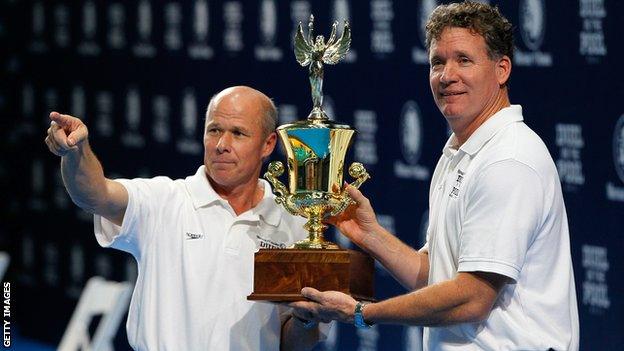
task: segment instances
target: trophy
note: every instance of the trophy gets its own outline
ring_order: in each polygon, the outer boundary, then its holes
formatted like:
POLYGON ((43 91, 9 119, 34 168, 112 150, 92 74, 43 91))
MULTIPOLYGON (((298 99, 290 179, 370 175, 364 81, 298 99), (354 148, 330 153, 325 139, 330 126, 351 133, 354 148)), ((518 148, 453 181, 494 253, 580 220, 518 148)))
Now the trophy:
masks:
MULTIPOLYGON (((271 162, 264 176, 272 184, 277 203, 283 206, 289 213, 307 218, 304 228, 308 231, 308 238, 298 242, 288 249, 261 249, 255 254, 254 292, 247 298, 251 300, 292 301, 305 299, 299 294, 302 287, 309 286, 322 290, 337 290, 350 294, 359 299, 372 300, 374 262, 369 256, 357 251, 340 249, 338 245, 325 240, 323 233, 327 226, 322 222, 326 217, 338 215, 354 202, 343 187, 344 164, 346 153, 356 131, 348 125, 332 122, 322 108, 323 64, 336 64, 347 54, 351 41, 351 31, 347 20, 340 38, 336 34, 338 22, 334 22, 328 42, 321 34, 314 39, 313 18, 311 14, 308 29, 308 37, 304 35, 301 23, 299 23, 294 40, 294 50, 297 61, 303 67, 309 66, 309 78, 313 107, 307 119, 277 127, 277 133, 287 155, 288 177, 288 187, 278 179, 286 170, 281 161, 271 162)), ((352 163, 349 167, 349 175, 355 179, 350 185, 357 188, 370 177, 361 163, 352 163)))

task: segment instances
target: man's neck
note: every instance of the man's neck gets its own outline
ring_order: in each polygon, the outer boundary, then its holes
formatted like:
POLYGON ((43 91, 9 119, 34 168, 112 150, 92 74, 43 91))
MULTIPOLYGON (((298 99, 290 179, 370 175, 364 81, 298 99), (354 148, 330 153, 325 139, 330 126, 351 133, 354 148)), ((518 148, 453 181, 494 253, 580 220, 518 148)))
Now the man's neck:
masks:
POLYGON ((467 126, 460 131, 454 131, 458 143, 457 148, 464 144, 474 132, 491 117, 499 111, 506 107, 510 106, 510 103, 506 88, 503 88, 492 103, 487 107, 467 126))
POLYGON ((258 181, 258 178, 251 179, 247 183, 234 187, 229 188, 221 186, 208 177, 210 183, 215 191, 220 197, 228 202, 236 214, 237 216, 256 206, 262 199, 264 195, 264 189, 258 181))

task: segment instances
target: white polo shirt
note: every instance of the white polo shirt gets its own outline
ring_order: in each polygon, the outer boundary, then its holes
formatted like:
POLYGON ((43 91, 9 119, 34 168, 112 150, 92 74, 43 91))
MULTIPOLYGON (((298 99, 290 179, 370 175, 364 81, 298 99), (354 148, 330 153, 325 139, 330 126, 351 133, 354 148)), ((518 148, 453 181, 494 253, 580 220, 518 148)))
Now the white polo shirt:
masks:
POLYGON ((127 324, 127 333, 130 345, 137 350, 250 350, 279 350, 281 323, 287 317, 286 309, 270 303, 250 302, 245 299, 253 291, 253 267, 254 253, 261 247, 284 247, 307 236, 303 228, 305 220, 288 214, 282 207, 277 205, 269 185, 266 181, 260 180, 264 187, 264 197, 256 207, 238 216, 227 202, 218 196, 210 185, 205 173, 205 166, 200 166, 195 175, 173 181, 165 176, 148 179, 117 180, 128 189, 129 199, 122 226, 117 226, 100 216, 94 216, 95 235, 100 245, 130 252, 138 261, 138 276, 130 306, 127 324))
POLYGON ((459 149, 453 146, 457 144, 455 136, 451 136, 435 169, 430 187, 430 216, 426 248, 429 254, 429 285, 455 278, 458 272, 491 272, 506 276, 514 282, 504 286, 487 320, 481 323, 466 323, 448 327, 425 328, 424 341, 426 350, 578 350, 579 337, 578 316, 567 219, 559 178, 553 160, 541 139, 523 123, 521 106, 513 105, 498 112, 477 129, 459 149))

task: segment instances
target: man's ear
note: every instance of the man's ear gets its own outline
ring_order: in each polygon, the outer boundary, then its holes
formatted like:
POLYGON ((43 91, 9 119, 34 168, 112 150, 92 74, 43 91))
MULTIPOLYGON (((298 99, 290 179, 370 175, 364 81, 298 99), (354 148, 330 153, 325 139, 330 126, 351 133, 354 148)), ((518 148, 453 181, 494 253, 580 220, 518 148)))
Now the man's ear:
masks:
POLYGON ((496 73, 499 86, 505 85, 509 79, 511 73, 512 65, 511 59, 505 55, 497 61, 496 69, 496 73))
POLYGON ((271 132, 266 138, 264 144, 262 155, 263 158, 266 158, 271 155, 276 145, 277 140, 277 136, 276 132, 271 132))

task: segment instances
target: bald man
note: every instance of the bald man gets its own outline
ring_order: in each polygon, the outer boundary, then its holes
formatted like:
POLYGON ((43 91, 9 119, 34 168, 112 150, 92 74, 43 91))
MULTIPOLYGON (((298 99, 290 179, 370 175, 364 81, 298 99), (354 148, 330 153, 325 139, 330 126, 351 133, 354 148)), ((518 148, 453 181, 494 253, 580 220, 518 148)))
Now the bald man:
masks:
POLYGON ((204 137, 204 163, 193 176, 175 180, 165 177, 146 179, 109 179, 104 176, 103 168, 89 146, 87 127, 80 119, 55 112, 50 113, 51 124, 45 141, 51 152, 61 157, 61 169, 65 186, 74 203, 94 215, 94 232, 99 245, 129 252, 137 260, 139 272, 128 315, 127 330, 130 345, 137 350, 269 350, 310 349, 320 337, 318 326, 292 316, 289 309, 267 303, 248 302, 245 298, 253 291, 253 254, 261 247, 285 247, 305 237, 302 218, 293 217, 275 203, 269 184, 258 178, 263 162, 272 152, 276 143, 276 107, 266 95, 250 87, 238 86, 223 90, 212 98, 207 109, 204 137))

